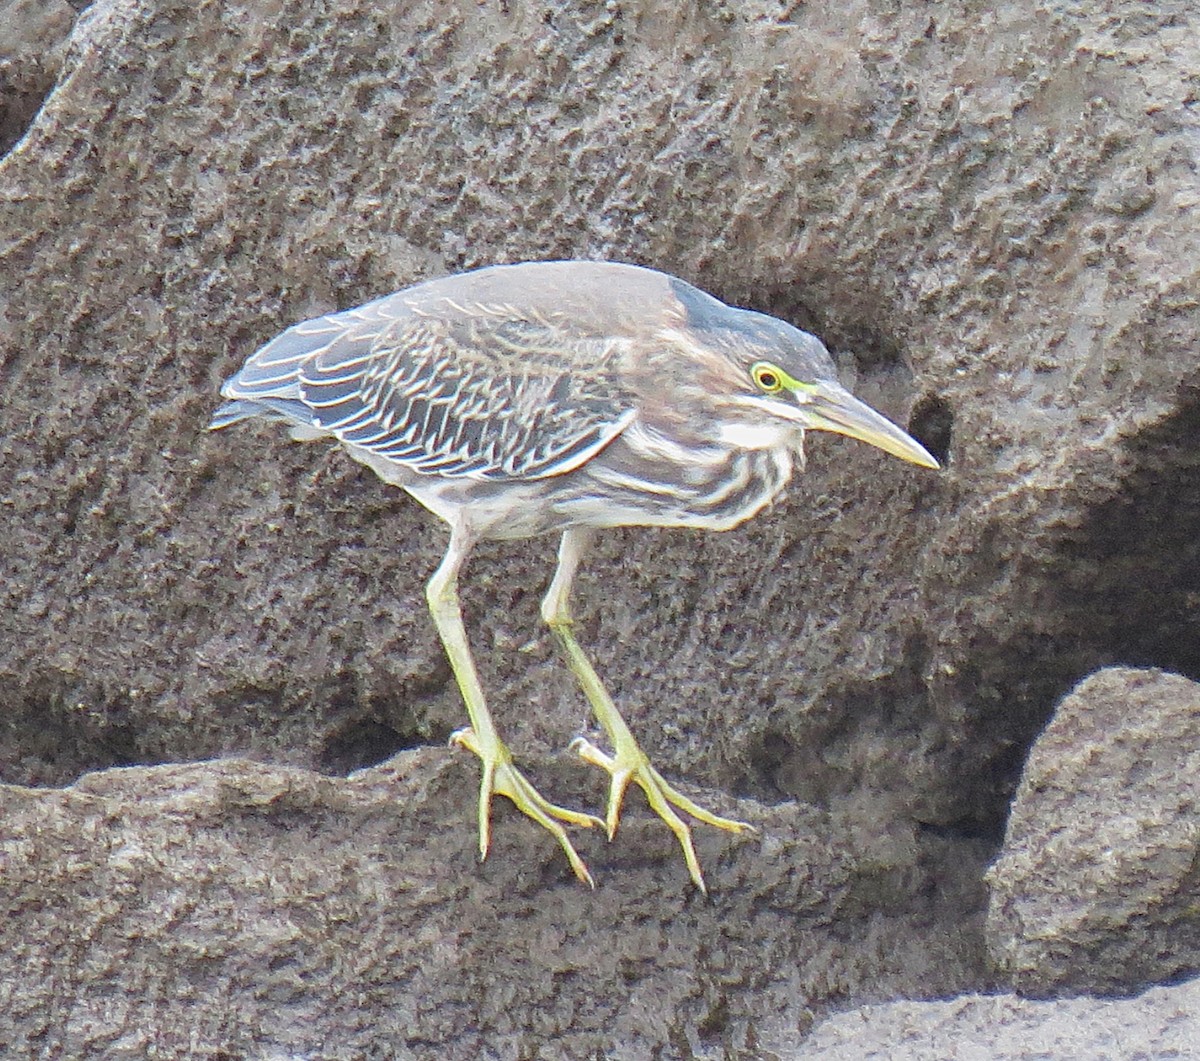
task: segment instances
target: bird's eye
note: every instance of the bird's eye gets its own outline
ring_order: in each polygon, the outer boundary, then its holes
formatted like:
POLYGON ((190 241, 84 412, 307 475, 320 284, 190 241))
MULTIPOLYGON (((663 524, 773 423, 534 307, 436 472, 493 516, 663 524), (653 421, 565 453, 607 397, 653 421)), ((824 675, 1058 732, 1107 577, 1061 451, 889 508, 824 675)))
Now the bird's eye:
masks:
POLYGON ((767 393, 774 393, 779 391, 783 385, 781 371, 768 362, 758 362, 753 365, 750 371, 753 380, 760 389, 767 393))

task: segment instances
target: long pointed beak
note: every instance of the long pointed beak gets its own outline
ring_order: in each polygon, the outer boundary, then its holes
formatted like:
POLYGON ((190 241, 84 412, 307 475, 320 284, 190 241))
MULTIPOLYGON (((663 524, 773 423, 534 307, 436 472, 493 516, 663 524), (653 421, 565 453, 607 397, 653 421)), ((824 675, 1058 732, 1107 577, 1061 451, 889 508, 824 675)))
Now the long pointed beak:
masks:
POLYGON ((815 384, 815 389, 799 396, 807 428, 841 434, 867 443, 908 462, 931 469, 939 468, 939 462, 918 442, 890 421, 836 383, 823 381, 815 384))

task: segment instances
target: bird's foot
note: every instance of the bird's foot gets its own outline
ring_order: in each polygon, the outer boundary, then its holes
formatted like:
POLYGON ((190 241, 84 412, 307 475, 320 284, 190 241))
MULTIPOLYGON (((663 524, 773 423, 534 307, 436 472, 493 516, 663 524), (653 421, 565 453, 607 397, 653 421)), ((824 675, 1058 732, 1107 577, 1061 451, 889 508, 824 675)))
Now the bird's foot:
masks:
POLYGON ((490 808, 493 795, 501 795, 510 799, 518 809, 548 830, 558 841, 578 879, 594 888, 594 881, 586 865, 576 851, 562 823, 590 827, 595 826, 604 827, 605 823, 593 816, 558 806, 545 799, 513 763, 509 749, 497 738, 489 742, 481 741, 472 728, 468 727, 452 733, 449 742, 468 749, 481 759, 483 766, 479 805, 480 858, 486 858, 490 845, 490 808))
POLYGON ((702 893, 708 894, 695 850, 690 827, 672 808, 677 808, 700 822, 735 833, 752 833, 758 831, 748 823, 718 816, 700 806, 669 784, 655 768, 636 743, 619 749, 614 758, 583 738, 574 739, 570 747, 586 761, 605 770, 611 777, 605 823, 610 841, 614 836, 618 827, 623 799, 630 782, 636 783, 645 793, 651 807, 664 821, 680 842, 691 878, 702 893))

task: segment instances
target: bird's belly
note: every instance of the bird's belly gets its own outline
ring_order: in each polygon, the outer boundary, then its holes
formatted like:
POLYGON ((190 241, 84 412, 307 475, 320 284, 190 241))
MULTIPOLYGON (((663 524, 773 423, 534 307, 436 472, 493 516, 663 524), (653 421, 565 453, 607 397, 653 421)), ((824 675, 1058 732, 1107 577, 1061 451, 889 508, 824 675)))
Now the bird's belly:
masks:
POLYGON ((620 440, 582 466, 566 474, 538 479, 498 481, 421 474, 361 447, 346 446, 355 459, 372 468, 382 479, 403 489, 448 524, 468 526, 478 538, 518 539, 559 532, 573 526, 597 527, 638 526, 685 527, 720 531, 732 529, 780 497, 792 473, 794 459, 789 449, 732 451, 684 466, 674 462, 648 461, 621 447, 620 440))
POLYGON ((346 446, 355 459, 371 468, 385 481, 401 488, 435 515, 452 526, 468 526, 476 537, 486 539, 517 539, 533 537, 565 529, 572 523, 555 510, 552 503, 555 480, 496 481, 418 473, 362 447, 346 446))

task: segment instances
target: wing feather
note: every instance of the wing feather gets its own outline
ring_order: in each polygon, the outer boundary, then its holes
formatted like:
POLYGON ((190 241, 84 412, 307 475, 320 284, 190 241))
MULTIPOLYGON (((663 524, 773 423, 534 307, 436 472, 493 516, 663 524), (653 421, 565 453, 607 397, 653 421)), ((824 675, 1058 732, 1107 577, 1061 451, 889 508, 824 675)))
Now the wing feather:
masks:
POLYGON ((523 313, 513 305, 445 300, 410 304, 401 292, 358 308, 297 324, 258 351, 221 391, 229 400, 222 423, 255 413, 286 419, 376 453, 420 473, 494 480, 533 479, 562 474, 582 464, 624 430, 636 415, 633 400, 619 370, 627 338, 572 330, 568 321, 523 313))

